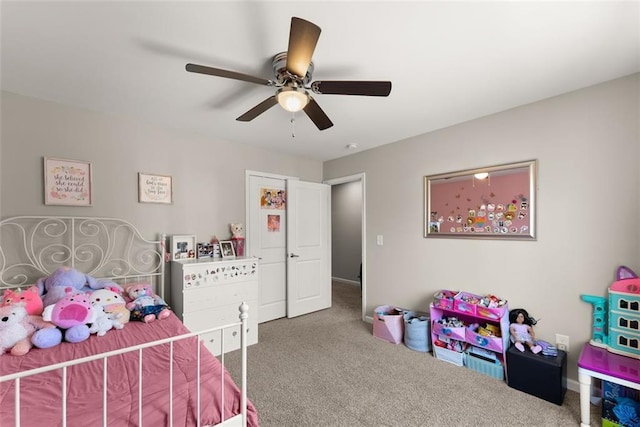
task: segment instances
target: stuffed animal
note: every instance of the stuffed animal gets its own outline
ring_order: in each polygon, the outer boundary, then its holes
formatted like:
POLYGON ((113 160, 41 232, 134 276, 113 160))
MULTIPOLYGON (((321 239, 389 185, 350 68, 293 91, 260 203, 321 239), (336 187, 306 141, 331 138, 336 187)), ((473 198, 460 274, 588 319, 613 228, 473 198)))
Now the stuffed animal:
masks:
POLYGON ((24 303, 28 314, 31 315, 41 315, 43 310, 43 303, 39 293, 38 286, 34 285, 25 290, 17 289, 5 289, 1 306, 13 305, 19 303, 24 303))
POLYGON ((103 288, 107 286, 113 286, 117 287, 122 291, 120 286, 111 282, 106 282, 100 281, 75 269, 68 267, 59 267, 51 276, 44 278, 40 278, 36 283, 42 297, 44 307, 54 304, 66 296, 67 294, 66 288, 72 288, 74 293, 85 293, 85 292, 103 288))
POLYGON ((55 326, 42 320, 42 317, 29 315, 23 302, 11 305, 7 305, 0 307, 0 356, 10 349, 11 355, 22 356, 29 352, 32 347, 31 338, 36 331, 41 328, 55 328, 55 326))
POLYGON ((130 319, 130 312, 127 308, 125 299, 117 292, 117 288, 109 286, 103 289, 100 289, 93 292, 90 297, 91 304, 96 308, 101 306, 103 310, 112 322, 115 329, 122 329, 126 323, 128 323, 130 319))
MULTIPOLYGON (((107 314, 104 310, 102 306, 98 305, 94 305, 94 309, 96 313, 96 318, 90 326, 89 331, 90 335, 95 333, 98 336, 103 336, 110 330, 115 327, 114 316, 107 314)), ((121 314, 116 315, 121 317, 121 314)), ((120 326, 121 329, 124 326, 120 326)))
POLYGON ((243 224, 239 223, 231 223, 230 226, 230 230, 232 234, 232 239, 235 238, 240 238, 244 239, 244 229, 243 224))
POLYGON ((169 316, 171 312, 170 308, 167 304, 161 297, 154 293, 150 285, 141 283, 130 286, 127 290, 127 294, 130 299, 126 306, 131 312, 131 319, 149 323, 157 319, 163 319, 169 316))
POLYGON ((58 345, 62 340, 64 330, 64 340, 68 342, 77 343, 86 340, 90 334, 87 324, 91 324, 97 319, 96 312, 89 299, 91 293, 77 294, 73 288, 66 288, 67 296, 62 299, 53 305, 45 307, 43 314, 43 319, 52 323, 60 329, 57 333, 52 330, 43 329, 36 332, 33 336, 31 340, 34 345, 39 348, 49 348, 58 345))
POLYGON ((244 256, 244 239, 245 241, 244 233, 244 229, 243 224, 238 223, 234 224, 230 224, 230 228, 232 235, 231 240, 234 247, 235 255, 238 256, 244 256))

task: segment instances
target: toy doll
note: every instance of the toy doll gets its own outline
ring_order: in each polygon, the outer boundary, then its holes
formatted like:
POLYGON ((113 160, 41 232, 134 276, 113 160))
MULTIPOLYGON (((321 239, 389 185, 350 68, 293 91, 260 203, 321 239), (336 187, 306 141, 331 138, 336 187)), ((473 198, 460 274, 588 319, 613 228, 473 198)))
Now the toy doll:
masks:
POLYGON ((515 309, 510 311, 509 315, 510 323, 510 337, 516 348, 521 352, 525 350, 524 345, 526 344, 533 354, 539 354, 543 348, 535 343, 535 335, 533 329, 533 325, 535 325, 536 321, 528 315, 527 311, 523 309, 515 309))

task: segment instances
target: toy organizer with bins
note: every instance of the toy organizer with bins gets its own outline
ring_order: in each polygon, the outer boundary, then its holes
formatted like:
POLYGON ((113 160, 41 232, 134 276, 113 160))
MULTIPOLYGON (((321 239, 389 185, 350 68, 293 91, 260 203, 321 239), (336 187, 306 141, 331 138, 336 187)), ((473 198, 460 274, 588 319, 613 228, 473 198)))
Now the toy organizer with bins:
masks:
POLYGON ((437 293, 434 301, 430 306, 431 328, 433 353, 436 358, 459 366, 463 366, 504 381, 505 375, 506 352, 509 346, 509 311, 506 303, 499 307, 487 307, 467 301, 475 299, 479 301, 482 297, 465 292, 456 292, 443 290, 437 293), (455 318, 464 324, 444 325, 441 320, 455 318), (437 344, 447 343, 456 350, 443 347, 437 344))

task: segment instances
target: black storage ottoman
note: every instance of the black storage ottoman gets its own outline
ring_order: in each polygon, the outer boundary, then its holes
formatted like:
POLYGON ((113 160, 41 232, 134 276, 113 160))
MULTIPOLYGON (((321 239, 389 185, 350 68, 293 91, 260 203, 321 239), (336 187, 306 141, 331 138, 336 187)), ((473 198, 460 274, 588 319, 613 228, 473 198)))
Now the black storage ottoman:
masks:
POLYGON ((507 352, 507 369, 508 385, 513 388, 543 399, 558 405, 562 405, 567 386, 566 373, 566 352, 558 350, 558 356, 545 356, 541 354, 534 354, 526 348, 524 352, 521 352, 512 345, 507 352))

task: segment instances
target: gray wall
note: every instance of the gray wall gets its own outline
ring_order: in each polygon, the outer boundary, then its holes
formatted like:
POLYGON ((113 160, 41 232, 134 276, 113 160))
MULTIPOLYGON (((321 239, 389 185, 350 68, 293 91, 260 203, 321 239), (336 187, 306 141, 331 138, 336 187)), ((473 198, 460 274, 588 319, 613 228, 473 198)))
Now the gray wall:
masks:
POLYGON ((245 222, 245 169, 297 177, 304 180, 322 182, 322 166, 320 162, 222 141, 215 141, 192 135, 180 134, 126 118, 94 113, 2 91, 2 146, 0 214, 2 218, 17 215, 69 215, 125 218, 138 226, 145 237, 154 237, 160 232, 171 234, 196 234, 199 240, 209 240, 214 234, 221 238, 230 237, 228 223, 245 222), (93 207, 45 206, 43 200, 43 156, 92 161, 93 171, 93 207), (173 179, 173 205, 138 204, 137 172, 171 175, 173 179))
POLYGON ((542 319, 535 329, 540 338, 553 341, 555 332, 570 335, 569 376, 576 380, 578 348, 591 337, 591 307, 578 298, 583 293, 605 296, 616 267, 623 263, 640 272, 640 229, 637 218, 640 207, 639 75, 634 75, 325 163, 317 162, 230 143, 179 134, 120 117, 103 115, 2 92, 0 216, 27 215, 79 215, 126 218, 140 227, 143 234, 152 237, 158 232, 196 234, 202 238, 229 236, 228 224, 245 219, 244 173, 246 169, 291 176, 314 182, 366 172, 367 258, 367 311, 386 303, 425 310, 437 289, 457 289, 480 293, 493 293, 507 298, 511 307, 526 307, 532 315, 542 319), (423 175, 538 158, 538 241, 532 242, 436 239, 423 239, 423 175), (85 208, 44 206, 42 191, 42 156, 89 160, 94 166, 94 206, 85 208), (137 204, 137 175, 139 171, 174 176, 174 205, 137 204), (374 244, 378 234, 384 235, 384 247, 374 244))
POLYGON ((579 299, 582 293, 604 296, 618 266, 624 263, 640 273, 639 197, 640 193, 639 76, 631 76, 475 120, 324 163, 324 180, 366 172, 367 313, 382 303, 417 309, 426 309, 438 289, 465 290, 480 294, 491 293, 508 299, 511 308, 522 307, 541 320, 536 327, 538 337, 555 343, 555 332, 570 336, 569 377, 577 379, 577 357, 582 344, 590 340, 592 307, 579 299), (538 241, 509 241, 423 238, 423 176, 530 159, 539 159, 537 216, 538 241), (384 246, 376 246, 376 234, 384 234, 384 246))
POLYGON ((359 275, 362 258, 362 186, 360 181, 356 181, 331 186, 332 197, 331 202, 332 218, 332 277, 352 281, 359 282, 359 275))

